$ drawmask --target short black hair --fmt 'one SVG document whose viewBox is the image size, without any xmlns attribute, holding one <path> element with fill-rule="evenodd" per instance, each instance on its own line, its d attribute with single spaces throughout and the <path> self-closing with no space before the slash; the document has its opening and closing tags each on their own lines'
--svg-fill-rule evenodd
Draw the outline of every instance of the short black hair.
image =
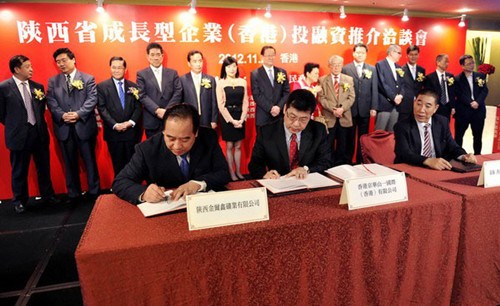
<svg viewBox="0 0 500 306">
<path fill-rule="evenodd" d="M 419 91 L 416 97 L 419 98 L 417 97 L 421 95 L 430 96 L 434 98 L 435 105 L 436 104 L 437 106 L 438 102 L 439 96 L 437 92 L 431 89 L 423 89 Z"/>
<path fill-rule="evenodd" d="M 447 54 L 441 53 L 443 54 L 438 54 L 436 57 L 436 62 L 438 62 L 442 60 L 446 55 L 447 57 Z"/>
<path fill-rule="evenodd" d="M 268 45 L 264 46 L 263 46 L 260 53 L 262 55 L 262 57 L 267 49 L 271 49 L 274 50 L 275 54 L 276 53 L 276 49 L 272 46 Z"/>
<path fill-rule="evenodd" d="M 176 103 L 166 109 L 163 119 L 164 126 L 166 125 L 166 121 L 170 118 L 191 119 L 193 126 L 193 133 L 196 134 L 199 128 L 200 121 L 199 117 L 198 112 L 192 105 L 185 103 Z"/>
<path fill-rule="evenodd" d="M 356 50 L 356 48 L 360 47 L 365 49 L 366 52 L 368 52 L 368 48 L 367 45 L 366 45 L 362 43 L 358 43 L 354 45 L 353 48 L 353 52 L 357 51 Z"/>
<path fill-rule="evenodd" d="M 320 65 L 316 63 L 313 63 L 309 62 L 304 65 L 304 76 L 306 76 L 306 73 L 311 73 L 314 68 L 318 68 L 319 70 Z"/>
<path fill-rule="evenodd" d="M 66 54 L 67 55 L 69 59 L 73 60 L 75 57 L 74 53 L 68 48 L 59 48 L 53 53 L 53 57 L 55 61 L 57 57 L 62 54 Z"/>
<path fill-rule="evenodd" d="M 15 68 L 20 68 L 24 62 L 28 61 L 29 59 L 29 58 L 23 55 L 14 55 L 9 61 L 9 67 L 10 71 L 14 74 L 15 72 Z"/>
<path fill-rule="evenodd" d="M 152 42 L 148 44 L 146 50 L 148 55 L 151 49 L 158 49 L 162 52 L 160 53 L 163 54 L 163 50 L 162 46 L 158 43 L 154 42 Z"/>
<path fill-rule="evenodd" d="M 473 56 L 472 56 L 468 54 L 464 54 L 466 55 L 462 55 L 459 60 L 459 64 L 462 66 L 465 64 L 465 60 L 469 59 L 473 59 L 474 60 Z"/>
<path fill-rule="evenodd" d="M 225 68 L 230 65 L 234 63 L 238 66 L 238 62 L 237 61 L 234 57 L 228 56 L 223 60 L 223 61 L 221 69 L 220 76 L 221 79 L 225 79 L 227 76 Z M 239 76 L 239 69 L 238 67 L 235 76 L 237 79 Z"/>
<path fill-rule="evenodd" d="M 406 50 L 406 54 L 408 55 L 411 51 L 418 51 L 416 52 L 420 53 L 420 48 L 416 45 L 409 45 Z"/>
<path fill-rule="evenodd" d="M 307 111 L 312 114 L 316 107 L 317 102 L 314 96 L 309 90 L 305 89 L 297 89 L 290 93 L 285 104 L 287 109 L 292 107 L 300 111 Z"/>
<path fill-rule="evenodd" d="M 191 57 L 195 55 L 196 54 L 200 54 L 203 60 L 203 55 L 201 51 L 196 50 L 192 50 L 188 52 L 187 57 L 187 61 L 190 62 Z"/>
<path fill-rule="evenodd" d="M 123 61 L 123 65 L 125 69 L 127 66 L 126 60 L 123 57 L 119 56 L 114 56 L 110 58 L 109 62 L 109 66 L 111 66 L 113 61 Z"/>
</svg>

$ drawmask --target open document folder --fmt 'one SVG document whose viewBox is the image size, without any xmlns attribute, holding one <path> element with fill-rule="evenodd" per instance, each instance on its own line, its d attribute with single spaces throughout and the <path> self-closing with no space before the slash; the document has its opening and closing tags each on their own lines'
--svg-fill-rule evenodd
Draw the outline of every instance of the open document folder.
<svg viewBox="0 0 500 306">
<path fill-rule="evenodd" d="M 171 196 L 172 190 L 167 190 L 169 191 L 165 191 L 165 200 L 160 202 L 155 203 L 145 202 L 137 205 L 137 206 L 146 218 L 148 217 L 179 210 L 186 208 L 186 201 L 184 197 L 176 201 L 171 200 Z M 213 192 L 212 190 L 208 192 Z"/>
<path fill-rule="evenodd" d="M 348 179 L 367 177 L 374 176 L 378 176 L 392 174 L 396 174 L 400 172 L 388 167 L 379 164 L 373 163 L 371 164 L 361 164 L 353 166 L 349 165 L 342 165 L 338 166 L 325 170 L 327 174 L 342 182 Z"/>
<path fill-rule="evenodd" d="M 309 173 L 305 179 L 298 179 L 295 177 L 287 177 L 289 178 L 282 177 L 278 179 L 265 179 L 257 180 L 258 183 L 264 187 L 269 191 L 274 194 L 278 194 L 283 193 L 300 190 L 316 189 L 320 188 L 331 187 L 339 186 L 339 183 L 324 176 L 318 173 Z"/>
</svg>

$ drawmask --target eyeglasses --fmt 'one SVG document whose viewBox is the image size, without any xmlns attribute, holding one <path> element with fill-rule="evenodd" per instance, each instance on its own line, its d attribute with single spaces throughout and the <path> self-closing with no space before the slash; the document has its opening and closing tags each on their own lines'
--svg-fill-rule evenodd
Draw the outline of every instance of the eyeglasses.
<svg viewBox="0 0 500 306">
<path fill-rule="evenodd" d="M 290 114 L 287 110 L 285 113 L 286 115 L 289 119 L 293 123 L 297 121 L 301 124 L 304 125 L 308 123 L 310 119 L 310 117 L 299 117 L 294 114 Z"/>
<path fill-rule="evenodd" d="M 392 51 L 400 55 L 403 53 L 400 51 Z"/>
</svg>

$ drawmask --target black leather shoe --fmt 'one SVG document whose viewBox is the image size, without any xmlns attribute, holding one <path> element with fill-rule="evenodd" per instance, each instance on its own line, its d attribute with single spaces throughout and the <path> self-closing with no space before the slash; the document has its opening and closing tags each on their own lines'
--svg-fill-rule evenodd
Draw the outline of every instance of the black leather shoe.
<svg viewBox="0 0 500 306">
<path fill-rule="evenodd" d="M 16 213 L 20 214 L 25 212 L 25 208 L 23 204 L 21 203 L 17 204 L 15 204 L 14 208 Z"/>
<path fill-rule="evenodd" d="M 62 203 L 62 201 L 54 195 L 47 197 L 42 198 L 42 203 L 46 205 L 50 204 L 54 205 L 58 205 Z"/>
</svg>

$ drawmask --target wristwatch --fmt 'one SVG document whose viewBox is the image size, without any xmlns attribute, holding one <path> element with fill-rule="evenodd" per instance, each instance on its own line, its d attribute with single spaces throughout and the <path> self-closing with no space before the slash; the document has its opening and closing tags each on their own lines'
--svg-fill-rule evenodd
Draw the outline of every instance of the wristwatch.
<svg viewBox="0 0 500 306">
<path fill-rule="evenodd" d="M 309 173 L 309 167 L 306 165 L 303 166 L 303 168 L 307 171 L 305 172 Z"/>
</svg>

